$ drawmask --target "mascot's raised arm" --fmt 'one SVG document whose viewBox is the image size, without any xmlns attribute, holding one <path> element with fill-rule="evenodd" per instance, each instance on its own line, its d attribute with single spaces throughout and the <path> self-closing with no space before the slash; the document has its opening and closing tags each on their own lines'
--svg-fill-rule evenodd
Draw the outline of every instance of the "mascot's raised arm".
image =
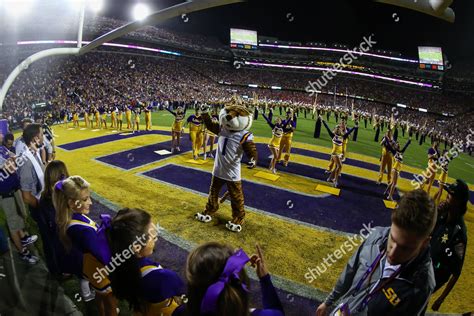
<svg viewBox="0 0 474 316">
<path fill-rule="evenodd" d="M 241 232 L 245 216 L 244 201 L 241 178 L 241 160 L 244 152 L 249 158 L 248 168 L 255 168 L 257 160 L 257 153 L 252 133 L 248 131 L 252 124 L 253 113 L 243 106 L 234 103 L 223 108 L 219 114 L 219 123 L 213 122 L 208 112 L 209 108 L 205 105 L 202 109 L 202 116 L 207 129 L 218 136 L 218 144 L 211 181 L 208 201 L 204 212 L 195 214 L 195 219 L 206 223 L 212 221 L 211 215 L 215 213 L 219 208 L 218 197 L 219 193 L 223 185 L 226 184 L 231 201 L 232 213 L 232 220 L 227 222 L 226 227 L 233 232 Z"/>
</svg>

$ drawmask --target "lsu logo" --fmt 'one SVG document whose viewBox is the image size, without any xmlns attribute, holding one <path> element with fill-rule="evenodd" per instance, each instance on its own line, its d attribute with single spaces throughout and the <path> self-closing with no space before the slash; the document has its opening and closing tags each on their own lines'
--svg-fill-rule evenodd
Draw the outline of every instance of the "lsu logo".
<svg viewBox="0 0 474 316">
<path fill-rule="evenodd" d="M 398 297 L 397 295 L 392 288 L 387 288 L 389 289 L 383 289 L 383 292 L 388 300 L 393 306 L 397 306 L 400 302 L 401 301 Z"/>
</svg>

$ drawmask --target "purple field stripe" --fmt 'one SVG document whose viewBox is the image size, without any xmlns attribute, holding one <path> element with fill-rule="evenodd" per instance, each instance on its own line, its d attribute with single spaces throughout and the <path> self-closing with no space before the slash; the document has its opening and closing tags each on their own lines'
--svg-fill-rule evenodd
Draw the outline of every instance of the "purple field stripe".
<svg viewBox="0 0 474 316">
<path fill-rule="evenodd" d="M 185 278 L 185 269 L 186 259 L 188 255 L 187 251 L 177 246 L 158 236 L 158 240 L 151 258 L 156 262 L 160 264 L 165 268 L 170 269 L 178 273 L 184 282 Z M 277 289 L 277 292 L 282 303 L 286 315 L 290 316 L 311 315 L 320 302 L 299 296 L 283 290 Z M 116 213 L 106 206 L 93 199 L 93 204 L 91 208 L 90 217 L 99 224 L 100 222 L 100 214 L 108 214 L 113 217 Z M 260 285 L 257 281 L 250 279 L 250 289 L 251 307 L 256 308 L 260 308 L 263 306 L 260 289 Z M 128 207 L 132 207 L 130 204 Z"/>
<path fill-rule="evenodd" d="M 348 191 L 366 196 L 370 196 L 375 198 L 382 199 L 386 186 L 384 185 L 377 185 L 374 181 L 357 177 L 351 175 L 343 174 L 339 180 L 339 188 L 343 189 L 344 195 Z M 288 173 L 306 177 L 322 181 L 326 181 L 329 175 L 324 173 L 324 169 L 303 164 L 295 163 L 290 161 L 287 167 L 277 164 L 277 169 Z M 257 165 L 262 167 L 267 168 L 271 159 L 267 157 L 270 153 L 269 148 L 264 148 L 264 144 L 257 144 L 257 150 L 261 153 Z M 243 162 L 248 161 L 244 157 Z"/>
<path fill-rule="evenodd" d="M 152 131 L 145 131 L 137 132 L 133 134 L 129 135 L 119 135 L 122 133 L 128 133 L 128 131 L 122 131 L 121 133 L 117 133 L 83 140 L 69 143 L 61 145 L 59 147 L 66 150 L 75 150 L 87 147 L 105 143 L 114 141 L 122 139 L 132 138 L 133 137 L 152 134 L 163 135 L 171 135 L 171 132 L 165 131 L 154 130 Z"/>
<path fill-rule="evenodd" d="M 385 207 L 381 198 L 368 195 L 362 196 L 357 193 L 344 189 L 339 197 L 331 196 L 325 197 L 309 196 L 243 180 L 243 186 L 245 198 L 245 205 L 268 212 L 291 218 L 300 221 L 341 231 L 353 233 L 359 232 L 364 223 L 369 223 L 368 217 L 373 220 L 372 225 L 385 226 L 390 224 L 390 213 Z M 161 181 L 207 194 L 211 179 L 211 173 L 170 164 L 144 173 L 144 175 Z M 359 203 L 363 197 L 364 203 Z"/>
<path fill-rule="evenodd" d="M 296 171 L 293 167 L 294 163 L 290 162 L 289 166 L 285 167 L 278 165 L 277 169 L 281 169 L 283 171 L 311 177 L 317 179 L 323 180 L 327 179 L 327 175 L 323 174 L 315 175 L 316 173 L 310 173 L 307 176 L 307 172 L 297 166 Z M 292 148 L 291 152 L 299 155 L 327 160 L 329 165 L 330 155 L 325 153 L 317 152 L 299 148 Z M 268 167 L 270 160 L 268 157 L 271 153 L 267 146 L 264 144 L 259 143 L 257 146 L 257 150 L 259 153 L 259 160 L 258 165 L 264 167 Z M 344 165 L 349 165 L 379 172 L 379 166 L 374 164 L 352 159 L 346 158 Z M 414 174 L 409 172 L 401 171 L 401 176 L 407 180 L 414 179 Z M 474 191 L 470 190 L 469 195 L 470 202 L 474 204 Z M 375 179 L 372 181 L 367 179 L 365 184 L 374 185 Z M 345 180 L 340 180 L 341 184 L 344 183 L 344 187 L 346 187 Z M 439 187 L 432 186 L 437 191 Z M 362 189 L 353 187 L 357 190 L 361 190 Z M 386 179 L 386 175 L 385 173 L 384 179 Z M 345 179 L 345 174 L 342 179 Z M 383 193 L 384 189 L 380 191 Z M 375 190 L 378 192 L 381 190 Z"/>
<path fill-rule="evenodd" d="M 166 150 L 171 151 L 171 140 L 169 141 L 162 142 L 155 144 L 145 146 L 97 158 L 96 160 L 124 169 L 128 170 L 164 159 L 177 155 L 180 153 L 175 153 L 168 155 L 159 155 L 153 152 L 159 150 Z M 183 153 L 191 150 L 191 143 L 188 136 L 186 134 L 181 140 L 180 148 Z"/>
</svg>

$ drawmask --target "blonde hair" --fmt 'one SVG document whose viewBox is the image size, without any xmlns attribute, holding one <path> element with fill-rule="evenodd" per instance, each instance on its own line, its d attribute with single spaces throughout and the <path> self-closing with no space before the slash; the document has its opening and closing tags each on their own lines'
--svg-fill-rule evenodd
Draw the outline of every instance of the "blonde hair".
<svg viewBox="0 0 474 316">
<path fill-rule="evenodd" d="M 66 249 L 71 249 L 71 242 L 67 235 L 67 229 L 72 217 L 73 212 L 69 205 L 70 200 L 81 200 L 81 191 L 90 187 L 89 183 L 80 176 L 71 176 L 67 178 L 59 181 L 55 184 L 52 196 L 53 204 L 56 211 L 56 220 L 60 238 Z"/>
</svg>

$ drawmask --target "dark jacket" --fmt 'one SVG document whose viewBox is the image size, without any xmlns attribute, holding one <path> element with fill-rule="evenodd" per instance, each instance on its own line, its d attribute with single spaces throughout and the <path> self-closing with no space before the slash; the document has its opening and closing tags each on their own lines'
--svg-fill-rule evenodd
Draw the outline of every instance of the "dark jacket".
<svg viewBox="0 0 474 316">
<path fill-rule="evenodd" d="M 431 253 L 436 281 L 436 289 L 438 289 L 446 283 L 452 275 L 459 276 L 461 273 L 465 257 L 467 242 L 467 230 L 462 215 L 448 223 L 449 204 L 443 202 L 438 208 L 438 217 L 436 225 L 433 231 L 431 242 Z"/>
<path fill-rule="evenodd" d="M 357 284 L 381 252 L 386 248 L 390 227 L 376 227 L 351 258 L 339 278 L 334 289 L 324 302 L 332 308 L 336 308 L 335 302 L 340 298 L 341 303 L 348 303 L 352 315 L 419 315 L 424 309 L 435 286 L 435 282 L 429 247 L 424 250 L 412 261 L 402 266 L 400 274 L 374 295 L 365 308 L 359 311 L 359 306 L 366 296 L 367 292 L 378 282 L 382 274 L 385 261 L 385 256 L 374 270 L 369 285 L 369 277 L 365 280 L 359 291 L 356 291 Z M 388 279 L 384 277 L 381 282 Z"/>
</svg>

